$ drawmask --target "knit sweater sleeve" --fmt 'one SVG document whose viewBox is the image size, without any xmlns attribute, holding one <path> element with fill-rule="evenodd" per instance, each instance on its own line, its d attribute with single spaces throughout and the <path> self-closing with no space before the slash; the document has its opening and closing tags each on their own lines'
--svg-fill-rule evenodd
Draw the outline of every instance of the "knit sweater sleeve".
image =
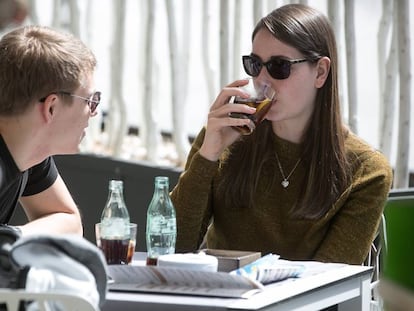
<svg viewBox="0 0 414 311">
<path fill-rule="evenodd" d="M 186 252 L 195 251 L 200 245 L 208 228 L 212 212 L 211 202 L 212 190 L 212 182 L 218 168 L 218 162 L 209 161 L 199 154 L 199 150 L 204 139 L 205 130 L 203 129 L 199 134 L 193 143 L 191 150 L 187 159 L 186 166 L 171 194 L 171 198 L 175 207 L 177 215 L 177 233 L 176 252 Z"/>
<path fill-rule="evenodd" d="M 352 264 L 360 264 L 365 260 L 380 223 L 382 214 L 392 182 L 392 172 L 389 164 L 386 158 L 378 151 L 370 150 L 358 155 L 354 172 L 352 185 L 339 199 L 329 213 L 333 214 L 332 220 L 328 231 L 323 242 L 322 242 L 313 259 L 328 262 L 346 262 Z"/>
</svg>

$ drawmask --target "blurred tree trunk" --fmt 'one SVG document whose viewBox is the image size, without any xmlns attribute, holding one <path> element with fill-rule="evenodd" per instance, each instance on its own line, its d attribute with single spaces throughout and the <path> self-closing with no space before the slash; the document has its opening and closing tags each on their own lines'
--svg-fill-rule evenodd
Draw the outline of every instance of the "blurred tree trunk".
<svg viewBox="0 0 414 311">
<path fill-rule="evenodd" d="M 102 126 L 103 118 L 101 107 L 98 107 L 98 115 L 93 118 L 89 121 L 88 133 L 83 140 L 87 146 L 87 150 L 93 150 L 95 143 L 101 140 L 100 136 L 102 131 L 101 126 Z M 93 43 L 94 41 L 94 22 L 97 17 L 93 12 L 95 12 L 95 4 L 94 0 L 87 0 L 86 13 L 88 17 L 86 18 L 85 23 L 85 31 L 86 31 L 85 35 L 86 39 L 85 40 L 92 50 L 96 50 Z M 106 101 L 106 97 L 104 93 L 104 97 L 102 101 Z"/>
<path fill-rule="evenodd" d="M 189 23 L 191 19 L 191 10 L 190 1 L 186 1 L 183 8 L 184 17 L 183 35 L 180 41 L 178 37 L 174 6 L 172 0 L 166 0 L 168 31 L 169 44 L 170 48 L 171 78 L 173 125 L 173 139 L 177 152 L 179 164 L 184 166 L 190 147 L 186 125 L 185 119 L 187 110 L 186 107 L 188 76 L 189 52 L 189 45 L 191 36 Z"/>
<path fill-rule="evenodd" d="M 412 77 L 410 72 L 411 68 L 411 46 L 409 12 L 409 0 L 400 0 L 395 2 L 397 5 L 398 18 L 397 22 L 398 28 L 399 65 L 400 85 L 399 121 L 397 157 L 394 182 L 396 188 L 406 188 L 409 184 L 409 165 L 410 127 L 410 106 L 412 101 L 411 94 L 411 87 Z"/>
<path fill-rule="evenodd" d="M 207 89 L 208 99 L 209 106 L 213 101 L 215 97 L 214 72 L 210 59 L 210 52 L 209 54 L 210 48 L 210 23 L 211 17 L 209 9 L 209 0 L 203 0 L 202 15 L 202 30 L 201 32 L 204 36 L 204 40 L 202 40 L 202 61 L 205 73 Z"/>
<path fill-rule="evenodd" d="M 229 21 L 230 23 L 229 14 L 230 14 L 229 9 L 229 0 L 220 0 L 220 42 L 219 46 L 220 50 L 220 89 L 229 83 L 230 83 L 229 70 L 230 70 L 229 65 L 229 59 L 230 55 L 229 51 L 230 45 L 230 37 L 229 30 L 230 32 Z"/>
<path fill-rule="evenodd" d="M 242 0 L 235 0 L 234 7 L 234 14 L 233 19 L 234 23 L 233 48 L 233 68 L 232 81 L 241 77 L 240 69 L 241 59 L 241 30 L 243 21 L 241 14 L 242 4 Z"/>
<path fill-rule="evenodd" d="M 34 0 L 28 0 L 29 9 L 30 19 L 32 24 L 39 24 L 39 21 L 38 12 L 36 8 L 37 7 L 36 2 L 38 1 Z"/>
<path fill-rule="evenodd" d="M 380 91 L 384 90 L 385 78 L 385 69 L 383 65 L 386 63 L 387 56 L 392 35 L 392 24 L 393 4 L 394 0 L 382 0 L 382 12 L 377 36 L 378 42 L 378 68 L 380 80 L 379 79 L 380 87 Z M 382 97 L 380 102 L 383 102 Z M 383 95 L 381 93 L 381 98 Z"/>
<path fill-rule="evenodd" d="M 93 38 L 93 29 L 94 21 L 96 17 L 94 13 L 93 15 L 94 9 L 94 0 L 87 0 L 87 4 L 86 11 L 87 17 L 85 22 L 86 32 L 86 41 L 88 42 L 92 42 Z"/>
<path fill-rule="evenodd" d="M 268 13 L 269 13 L 275 9 L 279 6 L 279 1 L 275 0 L 267 0 L 267 5 L 266 3 L 268 10 L 267 14 Z"/>
<path fill-rule="evenodd" d="M 340 41 L 341 34 L 342 30 L 341 23 L 341 17 L 340 0 L 330 0 L 332 1 L 328 1 L 327 6 L 328 4 L 328 15 L 329 19 L 331 22 L 337 41 Z M 339 42 L 337 43 L 338 47 L 338 50 L 341 51 L 339 47 Z"/>
<path fill-rule="evenodd" d="M 81 34 L 80 23 L 80 14 L 81 16 L 78 0 L 69 0 L 68 3 L 70 15 L 70 25 L 69 23 L 70 32 L 79 38 L 82 38 Z"/>
<path fill-rule="evenodd" d="M 122 96 L 123 86 L 124 52 L 125 16 L 126 10 L 126 1 L 113 1 L 114 11 L 114 24 L 111 51 L 111 82 L 110 86 L 111 90 L 111 96 L 109 101 L 108 116 L 108 146 L 114 156 L 120 156 L 122 151 L 122 146 L 123 140 L 127 132 L 126 106 Z"/>
<path fill-rule="evenodd" d="M 54 0 L 53 3 L 53 8 L 52 25 L 50 25 L 54 28 L 61 28 L 61 23 L 62 5 L 62 1 L 64 0 Z"/>
<path fill-rule="evenodd" d="M 346 41 L 347 61 L 347 69 L 348 99 L 349 121 L 349 125 L 352 131 L 357 134 L 358 132 L 358 124 L 357 119 L 358 115 L 357 106 L 358 108 L 357 97 L 357 87 L 356 64 L 356 54 L 355 33 L 354 10 L 354 0 L 344 0 L 345 24 L 345 37 Z"/>
<path fill-rule="evenodd" d="M 77 37 L 81 39 L 80 22 L 80 9 L 79 5 L 78 0 L 55 0 L 53 2 L 52 27 L 59 29 L 64 29 L 68 31 Z M 67 10 L 67 14 L 63 14 L 65 10 Z"/>
<path fill-rule="evenodd" d="M 262 0 L 257 0 L 253 1 L 253 9 L 252 11 L 253 15 L 253 20 L 254 26 L 264 15 L 264 1 Z M 267 12 L 266 13 L 267 15 Z"/>
<path fill-rule="evenodd" d="M 182 36 L 181 35 L 182 44 L 182 48 L 181 55 L 182 53 L 183 62 L 185 70 L 183 70 L 183 81 L 182 86 L 183 90 L 183 94 L 185 97 L 185 102 L 188 94 L 187 87 L 189 78 L 189 74 L 188 67 L 189 69 L 190 52 L 190 48 L 192 41 L 192 28 L 193 30 L 192 23 L 193 22 L 192 15 L 192 0 L 184 0 L 184 9 L 182 10 L 182 14 L 188 17 L 183 19 Z M 187 112 L 184 106 L 182 113 L 184 114 Z"/>
<path fill-rule="evenodd" d="M 383 10 L 378 35 L 378 63 L 380 91 L 379 120 L 379 148 L 387 158 L 391 159 L 396 103 L 396 93 L 398 82 L 398 28 L 396 22 L 393 25 L 392 20 L 397 21 L 397 13 L 393 6 L 393 1 L 383 0 L 382 4 Z"/>
<path fill-rule="evenodd" d="M 344 105 L 347 104 L 345 99 L 344 92 L 346 89 L 346 80 L 347 80 L 345 68 L 346 68 L 346 55 L 342 52 L 344 51 L 343 38 L 343 23 L 341 11 L 341 0 L 332 0 L 328 2 L 328 15 L 332 25 L 335 35 L 337 43 L 338 57 L 338 63 L 339 67 L 338 74 L 338 88 L 339 98 L 341 105 L 341 110 L 343 117 L 345 110 Z"/>
<path fill-rule="evenodd" d="M 155 10 L 155 0 L 148 0 L 147 5 L 148 11 L 146 25 L 145 56 L 146 58 L 144 62 L 144 93 L 143 102 L 145 129 L 145 141 L 147 153 L 146 158 L 151 161 L 154 161 L 158 156 L 159 143 L 161 142 L 159 127 L 154 109 L 153 90 L 153 71 L 152 67 L 154 62 L 154 32 Z"/>
</svg>

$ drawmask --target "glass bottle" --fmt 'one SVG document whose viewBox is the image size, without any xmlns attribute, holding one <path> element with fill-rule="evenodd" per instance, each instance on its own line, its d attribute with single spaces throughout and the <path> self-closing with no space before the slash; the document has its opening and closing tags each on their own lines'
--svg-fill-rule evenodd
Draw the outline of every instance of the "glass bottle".
<svg viewBox="0 0 414 311">
<path fill-rule="evenodd" d="M 147 265 L 156 265 L 158 256 L 162 255 L 175 253 L 176 233 L 177 235 L 176 224 L 176 214 L 175 209 L 169 195 L 169 181 L 168 177 L 162 176 L 156 176 L 154 184 L 154 193 L 148 208 L 147 213 L 146 239 L 147 247 Z"/>
<path fill-rule="evenodd" d="M 107 201 L 101 215 L 100 238 L 101 249 L 103 250 L 108 264 L 125 264 L 127 261 L 126 255 L 127 257 L 130 236 L 129 227 L 130 220 L 129 213 L 126 206 L 123 195 L 123 182 L 120 180 L 109 180 L 109 192 Z"/>
</svg>

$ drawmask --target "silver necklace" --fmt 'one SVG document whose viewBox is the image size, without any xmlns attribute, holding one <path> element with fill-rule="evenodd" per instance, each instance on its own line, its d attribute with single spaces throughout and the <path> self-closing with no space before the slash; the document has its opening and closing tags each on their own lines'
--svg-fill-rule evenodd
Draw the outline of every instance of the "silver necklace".
<svg viewBox="0 0 414 311">
<path fill-rule="evenodd" d="M 286 177 L 283 170 L 278 156 L 276 151 L 275 150 L 275 154 L 279 169 L 281 174 L 283 178 L 281 185 L 284 187 L 282 188 L 287 188 L 289 185 L 289 179 L 297 167 L 301 160 L 301 158 L 299 158 L 295 165 L 288 175 Z"/>
</svg>

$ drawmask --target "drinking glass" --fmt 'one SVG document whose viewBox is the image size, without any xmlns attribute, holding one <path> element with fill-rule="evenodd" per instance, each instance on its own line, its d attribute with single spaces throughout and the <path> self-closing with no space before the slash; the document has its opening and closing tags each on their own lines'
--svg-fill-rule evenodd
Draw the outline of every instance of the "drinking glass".
<svg viewBox="0 0 414 311">
<path fill-rule="evenodd" d="M 229 116 L 236 118 L 247 118 L 252 121 L 247 125 L 241 126 L 237 126 L 233 127 L 244 135 L 248 135 L 252 133 L 258 124 L 263 121 L 264 118 L 270 108 L 276 92 L 271 86 L 270 84 L 264 82 L 256 81 L 250 78 L 248 84 L 240 87 L 250 94 L 250 98 L 242 98 L 238 96 L 232 96 L 229 102 L 232 104 L 244 104 L 256 108 L 256 112 L 252 114 L 247 114 L 235 112 L 231 112 Z"/>
<path fill-rule="evenodd" d="M 132 258 L 134 254 L 136 245 L 137 227 L 137 223 L 129 223 L 129 237 L 126 239 L 119 239 L 113 238 L 109 239 L 101 236 L 101 223 L 95 224 L 96 244 L 103 252 L 107 262 L 107 264 L 129 264 L 132 262 Z"/>
</svg>

